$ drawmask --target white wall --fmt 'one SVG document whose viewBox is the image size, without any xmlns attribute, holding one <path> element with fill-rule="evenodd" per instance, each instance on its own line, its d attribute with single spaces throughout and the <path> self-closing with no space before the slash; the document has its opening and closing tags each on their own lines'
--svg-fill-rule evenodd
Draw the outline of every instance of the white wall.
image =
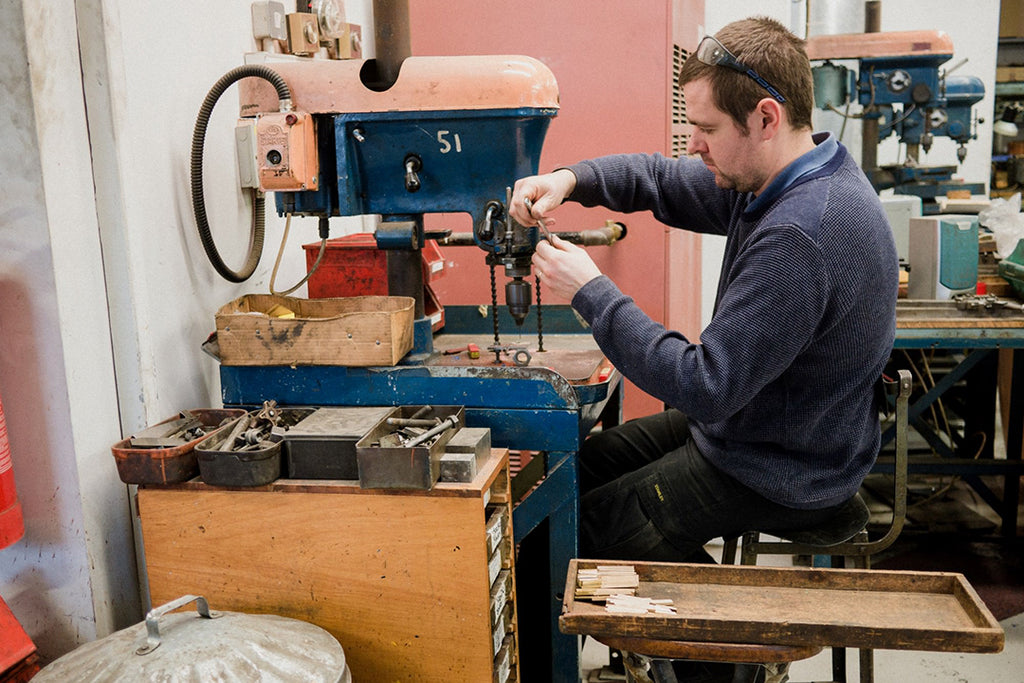
<svg viewBox="0 0 1024 683">
<path fill-rule="evenodd" d="M 111 351 L 79 67 L 73 3 L 69 1 L 35 5 L 24 13 L 21 1 L 0 3 L 1 24 L 8 28 L 8 39 L 0 43 L 0 78 L 4 93 L 0 106 L 5 121 L 0 158 L 0 382 L 17 485 L 24 510 L 27 530 L 24 540 L 0 552 L 0 593 L 45 653 L 60 652 L 114 624 L 125 607 L 137 604 L 126 493 L 110 469 L 109 445 L 118 432 Z"/>
<path fill-rule="evenodd" d="M 882 0 L 881 5 L 881 31 L 937 29 L 947 32 L 954 43 L 954 57 L 942 66 L 949 68 L 965 57 L 969 60 L 954 73 L 961 75 L 972 75 L 981 78 L 986 88 L 985 98 L 975 106 L 975 113 L 986 121 L 978 127 L 978 139 L 967 144 L 968 154 L 956 175 L 968 181 L 988 184 L 990 171 L 992 139 L 991 131 L 999 13 L 999 0 L 981 0 L 971 4 L 969 12 L 965 12 L 965 4 L 956 0 Z M 757 4 L 756 11 L 744 0 L 715 0 L 706 2 L 707 32 L 713 33 L 726 23 L 753 14 L 764 14 L 780 20 L 799 33 L 803 0 L 774 0 Z M 864 26 L 864 0 L 806 0 L 810 7 L 810 34 L 861 32 Z M 720 268 L 724 238 L 702 237 L 702 326 L 710 320 Z M 946 138 L 936 138 L 930 154 L 921 153 L 920 162 L 926 165 L 957 165 L 956 144 Z M 878 162 L 883 165 L 897 163 L 905 154 L 893 135 L 878 146 Z M 859 160 L 861 148 L 860 125 L 848 122 L 841 140 Z M 815 112 L 815 122 L 817 130 L 831 130 L 838 134 L 842 128 L 839 117 L 823 112 Z"/>
<path fill-rule="evenodd" d="M 11 121 L 0 134 L 0 382 L 20 502 L 26 515 L 26 538 L 0 552 L 0 593 L 47 660 L 142 618 L 127 487 L 119 481 L 109 447 L 123 436 L 186 408 L 220 405 L 217 363 L 200 351 L 218 307 L 245 292 L 265 292 L 284 224 L 270 211 L 263 262 L 251 281 L 237 286 L 221 280 L 206 260 L 191 213 L 188 156 L 195 116 L 209 88 L 252 49 L 249 0 L 168 3 L 160 0 L 56 0 L 48 3 L 0 2 L 0 24 L 9 29 L 0 47 L 0 120 Z M 238 100 L 233 88 L 220 100 L 208 136 L 206 199 L 218 245 L 228 264 L 239 268 L 248 240 L 248 208 L 237 190 L 232 138 Z M 303 243 L 317 240 L 315 220 L 294 221 L 276 289 L 289 288 L 304 273 Z M 371 0 L 347 0 L 347 18 L 372 36 Z M 332 235 L 353 231 L 360 222 L 332 218 Z M 372 38 L 363 49 L 371 57 Z"/>
</svg>

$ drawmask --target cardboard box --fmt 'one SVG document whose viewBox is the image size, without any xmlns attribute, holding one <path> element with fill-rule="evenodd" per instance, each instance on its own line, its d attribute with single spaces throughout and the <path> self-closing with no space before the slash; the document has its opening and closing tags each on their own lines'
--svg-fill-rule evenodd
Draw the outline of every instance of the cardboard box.
<svg viewBox="0 0 1024 683">
<path fill-rule="evenodd" d="M 1001 83 L 1007 83 L 1024 82 L 1024 66 L 998 66 L 996 70 L 996 82 Z"/>
<path fill-rule="evenodd" d="M 1001 5 L 999 31 L 999 37 L 1024 37 L 1024 0 L 1001 0 Z"/>
<path fill-rule="evenodd" d="M 229 302 L 216 313 L 217 339 L 221 363 L 225 365 L 325 365 L 358 366 L 395 365 L 413 346 L 414 299 L 408 297 L 370 296 L 341 298 L 307 299 L 270 295 L 250 294 Z"/>
</svg>

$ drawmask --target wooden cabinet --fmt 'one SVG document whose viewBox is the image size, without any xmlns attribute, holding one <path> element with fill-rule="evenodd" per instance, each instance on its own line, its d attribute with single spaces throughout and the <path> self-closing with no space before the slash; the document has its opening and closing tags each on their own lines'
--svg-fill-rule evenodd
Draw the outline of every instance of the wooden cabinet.
<svg viewBox="0 0 1024 683">
<path fill-rule="evenodd" d="M 139 487 L 138 503 L 151 601 L 156 606 L 188 593 L 206 596 L 213 609 L 281 615 L 311 622 L 331 632 L 342 645 L 356 681 L 509 681 L 518 679 L 518 650 L 507 450 L 494 450 L 471 484 L 440 483 L 429 491 L 366 490 L 349 481 L 281 480 L 259 489 L 223 489 L 192 482 L 179 485 Z"/>
</svg>

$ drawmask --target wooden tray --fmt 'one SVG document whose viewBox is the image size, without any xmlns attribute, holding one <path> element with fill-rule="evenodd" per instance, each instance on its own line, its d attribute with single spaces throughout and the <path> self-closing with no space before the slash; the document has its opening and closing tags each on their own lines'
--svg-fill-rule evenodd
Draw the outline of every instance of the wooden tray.
<svg viewBox="0 0 1024 683">
<path fill-rule="evenodd" d="M 1002 651 L 1005 633 L 962 574 L 938 572 L 790 568 L 580 560 L 570 562 L 559 628 L 563 633 L 602 636 L 626 636 L 662 640 L 783 645 L 817 645 L 835 647 L 989 653 Z M 672 599 L 677 615 L 628 615 L 608 613 L 603 605 L 573 599 L 577 570 L 600 565 L 632 565 L 640 578 L 637 596 Z"/>
</svg>

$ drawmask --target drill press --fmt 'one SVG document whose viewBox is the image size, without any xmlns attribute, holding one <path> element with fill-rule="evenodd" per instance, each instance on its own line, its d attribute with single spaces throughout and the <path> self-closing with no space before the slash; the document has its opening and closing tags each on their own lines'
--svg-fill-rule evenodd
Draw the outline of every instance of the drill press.
<svg viewBox="0 0 1024 683">
<path fill-rule="evenodd" d="M 825 61 L 813 69 L 816 106 L 847 116 L 838 108 L 855 98 L 864 110 L 858 117 L 864 120 L 865 150 L 862 166 L 877 191 L 893 187 L 897 193 L 922 197 L 925 213 L 937 212 L 936 198 L 952 190 L 966 190 L 976 195 L 984 192 L 984 183 L 966 183 L 952 179 L 957 166 L 925 166 L 919 164 L 919 151 L 930 151 L 935 137 L 947 137 L 958 143 L 957 156 L 959 163 L 967 156 L 966 142 L 977 137 L 973 106 L 984 97 L 984 85 L 978 77 L 950 74 L 958 65 L 948 69 L 941 68 L 953 55 L 953 41 L 942 31 L 925 30 L 813 36 L 807 40 L 807 56 L 813 61 Z M 903 163 L 878 167 L 876 149 L 877 143 L 894 134 L 906 145 L 908 159 Z M 858 74 L 831 60 L 858 59 Z"/>
<path fill-rule="evenodd" d="M 258 153 L 259 176 L 274 178 L 278 213 L 324 217 L 380 214 L 382 218 L 376 233 L 377 247 L 405 255 L 389 260 L 391 294 L 413 297 L 417 302 L 414 354 L 432 352 L 430 321 L 424 315 L 419 251 L 427 239 L 449 237 L 449 233 L 429 233 L 424 230 L 424 213 L 466 212 L 473 218 L 472 243 L 484 250 L 492 273 L 492 307 L 498 303 L 493 271 L 500 266 L 509 278 L 504 296 L 513 320 L 521 325 L 534 297 L 529 280 L 531 257 L 539 238 L 538 228 L 521 226 L 508 216 L 508 185 L 516 178 L 536 173 L 544 135 L 558 108 L 557 84 L 550 70 L 536 59 L 517 56 L 476 56 L 472 57 L 408 57 L 403 61 L 397 81 L 385 90 L 374 88 L 365 62 L 317 60 L 275 63 L 272 67 L 288 85 L 295 108 L 311 116 L 318 162 L 318 183 L 280 182 L 289 159 L 303 158 L 283 142 Z M 248 78 L 240 84 L 242 114 L 256 117 L 256 138 L 261 140 L 264 123 L 279 107 L 279 97 L 269 83 Z"/>
<path fill-rule="evenodd" d="M 224 405 L 246 405 L 272 398 L 282 405 L 361 406 L 396 405 L 465 405 L 466 427 L 489 428 L 493 445 L 535 453 L 528 473 L 525 467 L 512 477 L 511 495 L 522 496 L 513 512 L 515 543 L 525 540 L 540 557 L 537 567 L 517 567 L 520 577 L 533 576 L 542 589 L 516 598 L 533 607 L 518 622 L 548 644 L 531 647 L 531 656 L 549 661 L 558 681 L 571 681 L 578 671 L 576 638 L 558 633 L 560 577 L 578 550 L 577 450 L 595 423 L 614 424 L 621 414 L 621 377 L 586 334 L 578 334 L 562 352 L 565 368 L 475 363 L 448 364 L 443 354 L 433 353 L 432 321 L 424 313 L 421 249 L 427 239 L 442 239 L 444 245 L 474 245 L 484 251 L 492 272 L 502 267 L 509 278 L 506 294 L 513 319 L 524 319 L 534 296 L 528 278 L 530 260 L 540 237 L 538 228 L 519 225 L 508 216 L 508 186 L 517 178 L 536 173 L 544 135 L 558 108 L 558 89 L 551 71 L 537 60 L 521 56 L 441 57 L 403 56 L 401 52 L 372 61 L 301 60 L 246 65 L 272 72 L 232 75 L 239 82 L 243 137 L 253 141 L 255 193 L 273 189 L 279 214 L 317 216 L 324 228 L 329 216 L 381 215 L 374 242 L 387 253 L 389 294 L 416 300 L 415 342 L 412 353 L 396 365 L 373 367 L 290 365 L 250 366 L 221 364 L 221 389 Z M 472 217 L 473 232 L 449 235 L 425 230 L 425 213 L 467 212 Z M 624 236 L 624 226 L 609 225 L 602 229 L 559 234 L 581 244 L 610 243 Z M 379 27 L 402 23 L 377 14 L 378 35 L 389 34 Z M 492 277 L 491 310 L 497 324 L 497 284 Z"/>
</svg>

